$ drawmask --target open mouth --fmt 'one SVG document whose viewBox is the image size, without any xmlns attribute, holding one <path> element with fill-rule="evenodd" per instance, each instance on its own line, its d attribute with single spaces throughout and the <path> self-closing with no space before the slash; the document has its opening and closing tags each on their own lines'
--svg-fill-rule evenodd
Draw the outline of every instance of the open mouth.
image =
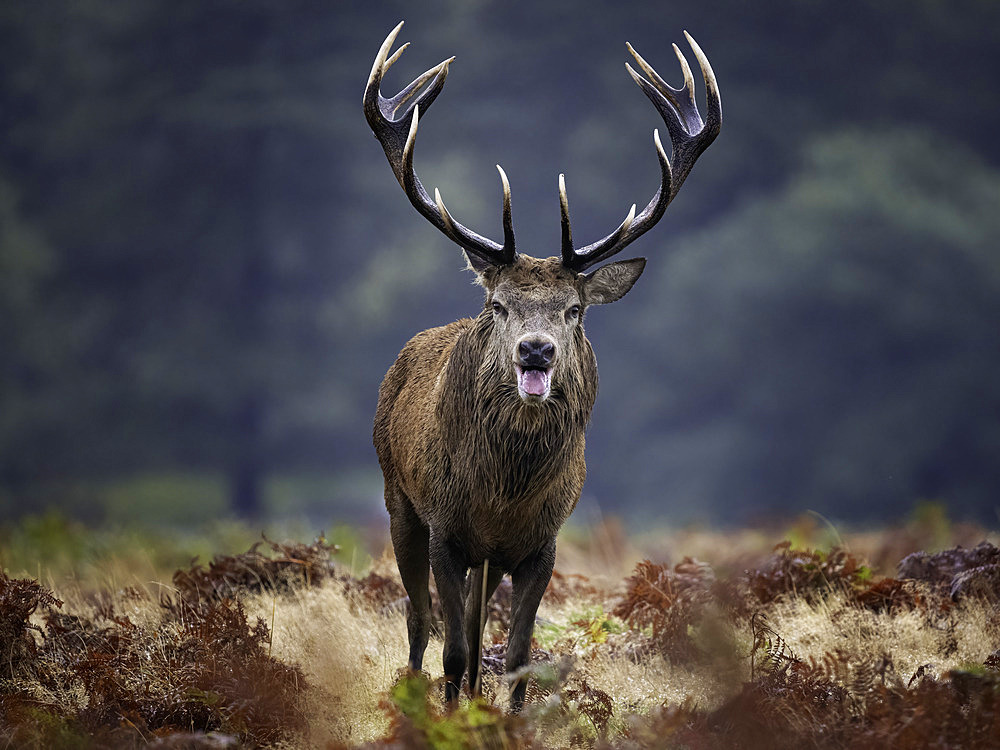
<svg viewBox="0 0 1000 750">
<path fill-rule="evenodd" d="M 523 400 L 543 400 L 548 397 L 550 391 L 551 373 L 551 368 L 527 367 L 515 365 L 517 374 L 518 390 Z"/>
</svg>

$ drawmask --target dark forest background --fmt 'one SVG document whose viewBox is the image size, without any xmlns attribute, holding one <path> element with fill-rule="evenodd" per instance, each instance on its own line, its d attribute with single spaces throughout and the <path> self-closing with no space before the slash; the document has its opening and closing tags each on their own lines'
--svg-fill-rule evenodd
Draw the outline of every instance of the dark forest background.
<svg viewBox="0 0 1000 750">
<path fill-rule="evenodd" d="M 369 437 L 378 384 L 400 347 L 417 331 L 477 312 L 482 302 L 458 251 L 408 205 L 361 113 L 361 95 L 373 58 L 388 30 L 406 18 L 400 40 L 414 42 L 384 83 L 389 94 L 444 57 L 457 55 L 444 91 L 422 124 L 415 163 L 425 185 L 438 186 L 461 222 L 500 237 L 498 162 L 511 178 L 518 247 L 536 256 L 558 254 L 557 173 L 566 172 L 577 241 L 590 242 L 614 228 L 634 201 L 644 206 L 659 182 L 651 131 L 663 124 L 623 69 L 627 39 L 674 85 L 682 79 L 670 47 L 688 29 L 709 55 L 723 90 L 724 128 L 658 227 L 624 253 L 649 257 L 647 273 L 625 301 L 590 313 L 587 325 L 601 365 L 601 391 L 588 439 L 589 474 L 584 507 L 634 519 L 743 521 L 809 509 L 846 521 L 890 520 L 921 500 L 945 502 L 954 514 L 996 522 L 1000 490 L 1000 107 L 1000 4 L 992 0 L 756 0 L 752 2 L 391 2 L 7 0 L 0 5 L 0 514 L 9 517 L 53 507 L 92 522 L 151 519 L 181 523 L 231 513 L 260 517 L 365 518 L 381 513 L 380 477 Z"/>
</svg>

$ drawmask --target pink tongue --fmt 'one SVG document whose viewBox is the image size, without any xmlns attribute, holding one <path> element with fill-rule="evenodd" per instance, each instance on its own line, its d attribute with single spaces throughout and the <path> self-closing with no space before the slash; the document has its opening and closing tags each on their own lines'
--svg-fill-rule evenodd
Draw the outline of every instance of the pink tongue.
<svg viewBox="0 0 1000 750">
<path fill-rule="evenodd" d="M 521 374 L 521 387 L 525 394 L 540 396 L 545 394 L 548 382 L 548 373 L 541 370 L 524 370 Z"/>
</svg>

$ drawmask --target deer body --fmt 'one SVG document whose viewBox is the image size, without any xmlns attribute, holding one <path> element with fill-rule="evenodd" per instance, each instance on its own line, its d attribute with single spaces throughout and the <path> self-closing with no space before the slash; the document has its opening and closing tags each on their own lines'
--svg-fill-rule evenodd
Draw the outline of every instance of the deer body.
<svg viewBox="0 0 1000 750">
<path fill-rule="evenodd" d="M 553 570 L 556 534 L 577 504 L 585 481 L 585 432 L 597 392 L 597 362 L 582 325 L 587 308 L 616 301 L 629 291 L 645 267 L 645 258 L 609 262 L 586 274 L 652 227 L 663 214 L 700 154 L 715 138 L 721 125 L 721 107 L 713 73 L 705 56 L 689 36 L 707 85 L 708 120 L 703 122 L 695 104 L 693 79 L 685 58 L 675 46 L 685 78 L 683 89 L 670 88 L 629 45 L 629 50 L 648 79 L 625 67 L 660 113 L 671 136 L 672 158 L 668 160 L 655 130 L 653 135 L 661 170 L 661 187 L 638 216 L 634 205 L 623 223 L 610 235 L 577 251 L 573 244 L 564 179 L 559 180 L 562 232 L 561 257 L 533 258 L 515 251 L 508 180 L 502 169 L 504 243 L 498 244 L 464 227 L 453 218 L 436 190 L 432 200 L 412 169 L 420 106 L 426 111 L 444 85 L 451 59 L 425 72 L 390 100 L 379 93 L 380 80 L 406 47 L 388 55 L 402 23 L 387 37 L 374 63 L 363 100 L 366 117 L 385 152 L 397 180 L 416 209 L 462 249 L 485 294 L 480 315 L 418 333 L 403 349 L 380 385 L 373 440 L 385 480 L 385 498 L 396 561 L 411 604 L 408 611 L 409 668 L 420 670 L 430 631 L 429 573 L 433 571 L 444 618 L 445 642 L 443 662 L 448 702 L 455 701 L 466 672 L 470 690 L 476 690 L 483 627 L 481 595 L 491 596 L 505 572 L 511 575 L 513 595 L 506 669 L 515 673 L 527 664 L 536 612 Z M 521 709 L 527 680 L 519 675 L 511 692 L 512 709 Z"/>
<path fill-rule="evenodd" d="M 585 480 L 584 433 L 597 393 L 597 362 L 581 325 L 576 328 L 567 356 L 566 378 L 555 374 L 553 394 L 540 404 L 523 401 L 506 366 L 496 366 L 494 313 L 486 308 L 476 319 L 466 319 L 418 334 L 404 348 L 382 383 L 375 421 L 374 440 L 387 485 L 394 497 L 405 496 L 423 524 L 456 541 L 470 566 L 478 566 L 487 558 L 508 572 L 553 537 L 576 505 Z M 539 264 L 535 259 L 524 258 L 524 266 Z"/>
<path fill-rule="evenodd" d="M 375 441 L 388 492 L 396 506 L 407 501 L 422 524 L 460 549 L 466 567 L 478 567 L 486 559 L 508 572 L 555 535 L 578 501 L 585 474 L 582 429 L 572 424 L 579 417 L 567 408 L 505 407 L 502 397 L 495 402 L 477 403 L 472 399 L 457 410 L 451 407 L 457 390 L 455 378 L 464 363 L 460 362 L 472 330 L 461 322 L 420 335 L 405 348 L 383 383 L 376 419 Z M 437 373 L 400 364 L 425 355 L 427 345 L 441 346 L 438 337 L 451 339 L 444 349 L 442 367 Z"/>
</svg>

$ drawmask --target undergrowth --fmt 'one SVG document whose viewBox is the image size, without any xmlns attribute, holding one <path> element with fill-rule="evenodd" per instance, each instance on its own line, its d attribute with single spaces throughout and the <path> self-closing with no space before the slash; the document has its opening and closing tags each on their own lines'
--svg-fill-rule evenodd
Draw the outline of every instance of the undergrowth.
<svg viewBox="0 0 1000 750">
<path fill-rule="evenodd" d="M 814 550 L 786 542 L 735 565 L 731 556 L 714 565 L 690 555 L 673 564 L 644 559 L 616 577 L 561 568 L 552 578 L 535 628 L 527 705 L 519 716 L 507 712 L 508 682 L 503 670 L 511 591 L 506 580 L 489 606 L 490 624 L 483 652 L 483 696 L 448 709 L 442 703 L 439 634 L 434 636 L 424 662 L 431 674 L 405 672 L 405 595 L 389 558 L 359 577 L 338 562 L 336 547 L 321 539 L 311 544 L 281 544 L 265 539 L 244 552 L 176 570 L 170 586 L 56 591 L 32 579 L 0 575 L 0 744 L 21 748 L 216 747 L 439 748 L 856 748 L 995 747 L 1000 731 L 1000 597 L 996 585 L 1000 553 L 991 545 L 905 557 L 894 570 L 842 545 Z"/>
<path fill-rule="evenodd" d="M 250 746 L 271 745 L 299 733 L 306 724 L 299 697 L 308 686 L 300 668 L 270 656 L 270 630 L 262 618 L 250 619 L 237 591 L 322 580 L 311 568 L 320 557 L 327 558 L 330 548 L 321 541 L 310 545 L 271 545 L 275 558 L 259 554 L 256 545 L 243 555 L 217 559 L 206 569 L 196 565 L 175 575 L 176 588 L 154 600 L 144 589 L 134 588 L 110 594 L 98 591 L 78 612 L 63 611 L 63 602 L 33 580 L 0 578 L 0 628 L 6 668 L 0 675 L 0 737 L 13 747 L 135 747 L 178 733 L 229 735 Z M 32 621 L 32 614 L 43 608 L 42 625 Z"/>
</svg>

